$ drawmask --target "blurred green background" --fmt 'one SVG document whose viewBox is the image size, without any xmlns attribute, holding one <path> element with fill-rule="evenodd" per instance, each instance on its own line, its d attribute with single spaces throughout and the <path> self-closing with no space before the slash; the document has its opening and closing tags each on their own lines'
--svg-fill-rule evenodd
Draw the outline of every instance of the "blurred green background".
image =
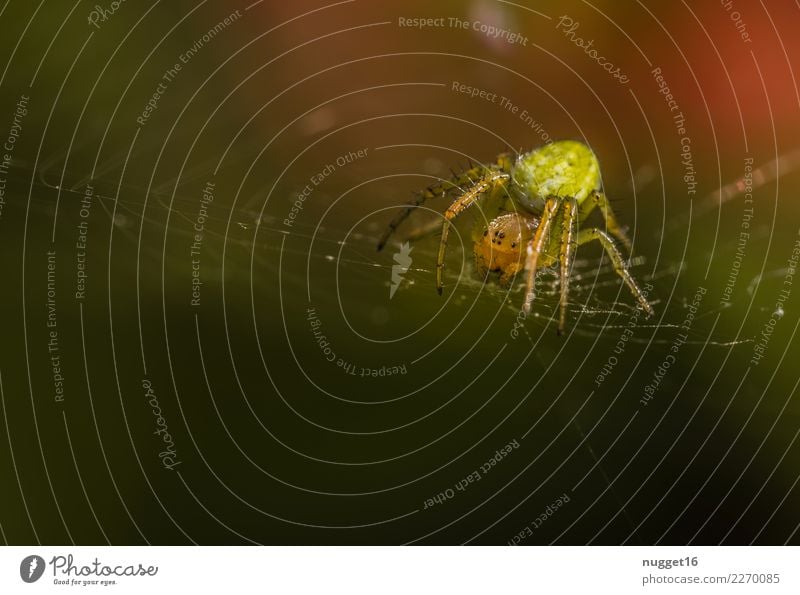
<svg viewBox="0 0 800 595">
<path fill-rule="evenodd" d="M 101 4 L 9 2 L 3 8 L 0 139 L 13 134 L 0 216 L 2 274 L 1 537 L 9 544 L 352 544 L 798 543 L 798 498 L 797 305 L 790 261 L 800 228 L 798 154 L 797 5 L 788 0 L 763 4 L 600 2 L 264 2 L 211 1 Z M 484 285 L 473 275 L 469 232 L 479 213 L 466 215 L 450 244 L 444 297 L 434 292 L 436 234 L 413 243 L 411 267 L 390 299 L 396 242 L 379 254 L 374 246 L 399 205 L 470 160 L 489 163 L 501 151 L 528 151 L 548 138 L 582 138 L 600 158 L 605 190 L 634 239 L 633 275 L 653 287 L 654 319 L 637 318 L 633 301 L 595 245 L 579 249 L 566 337 L 555 335 L 553 277 L 543 276 L 534 315 L 515 329 L 522 289 Z M 396 239 L 438 216 L 448 205 L 439 199 L 411 217 Z M 685 343 L 674 348 L 699 287 L 705 290 Z M 502 103 L 454 91 L 454 81 L 508 99 Z M 640 402 L 664 361 L 671 363 L 647 405 Z M 653 71 L 659 68 L 679 108 L 671 111 Z M 601 55 L 629 78 L 623 84 L 594 60 Z M 53 354 L 63 381 L 63 401 L 55 395 Z M 419 18 L 439 19 L 422 28 L 401 24 Z M 614 351 L 627 327 L 634 330 L 622 350 Z M 53 276 L 48 280 L 48 252 L 55 252 Z M 676 130 L 675 114 L 685 117 L 685 133 Z"/>
</svg>

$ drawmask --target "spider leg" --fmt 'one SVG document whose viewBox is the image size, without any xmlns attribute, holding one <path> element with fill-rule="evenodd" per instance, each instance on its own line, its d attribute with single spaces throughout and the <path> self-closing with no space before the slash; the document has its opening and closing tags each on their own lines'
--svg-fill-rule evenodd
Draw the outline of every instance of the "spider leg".
<svg viewBox="0 0 800 595">
<path fill-rule="evenodd" d="M 460 173 L 454 171 L 452 178 L 448 180 L 442 180 L 430 186 L 424 190 L 416 194 L 416 198 L 392 220 L 377 245 L 377 251 L 381 251 L 399 226 L 414 210 L 428 200 L 447 195 L 457 190 L 470 188 L 477 182 L 494 170 L 481 165 L 476 165 Z"/>
<path fill-rule="evenodd" d="M 437 197 L 429 188 L 417 194 L 417 198 L 412 202 L 396 216 L 392 220 L 383 235 L 380 239 L 377 246 L 377 251 L 380 252 L 399 226 L 413 211 L 427 200 Z M 445 194 L 447 190 L 442 190 L 441 195 Z"/>
<path fill-rule="evenodd" d="M 603 246 L 612 263 L 615 271 L 624 281 L 632 293 L 648 316 L 654 314 L 654 311 L 628 270 L 627 266 L 621 254 L 615 245 L 613 239 L 604 231 L 597 228 L 591 228 L 580 230 L 577 235 L 577 244 L 581 245 L 597 239 Z"/>
<path fill-rule="evenodd" d="M 404 235 L 403 241 L 415 242 L 423 238 L 433 234 L 441 229 L 442 222 L 437 216 L 437 218 L 416 227 Z"/>
<path fill-rule="evenodd" d="M 569 279 L 575 252 L 576 244 L 576 240 L 575 225 L 577 217 L 577 208 L 574 200 L 567 200 L 564 204 L 563 226 L 560 250 L 560 308 L 559 321 L 557 332 L 559 335 L 563 334 L 566 320 L 566 312 L 569 290 Z"/>
<path fill-rule="evenodd" d="M 476 202 L 490 190 L 495 189 L 511 177 L 505 172 L 491 170 L 478 180 L 461 196 L 452 203 L 445 213 L 436 266 L 436 285 L 438 293 L 442 295 L 443 285 L 443 273 L 449 230 L 452 221 Z"/>
<path fill-rule="evenodd" d="M 591 195 L 582 203 L 579 220 L 583 221 L 595 208 L 599 208 L 606 223 L 606 227 L 607 231 L 620 241 L 629 253 L 632 247 L 631 242 L 623 228 L 619 223 L 611 207 L 608 199 L 603 192 L 597 191 Z"/>
<path fill-rule="evenodd" d="M 526 296 L 523 305 L 523 310 L 526 314 L 530 313 L 531 305 L 534 299 L 535 293 L 535 279 L 538 260 L 542 250 L 549 235 L 549 230 L 557 210 L 560 204 L 559 199 L 551 197 L 545 201 L 544 210 L 538 227 L 533 238 L 527 248 L 527 256 L 525 268 L 528 270 L 528 274 L 526 286 Z"/>
<path fill-rule="evenodd" d="M 504 202 L 505 189 L 498 185 L 488 193 L 482 202 L 480 207 L 483 213 L 484 220 L 488 222 L 495 218 L 501 213 Z M 441 218 L 437 218 L 424 223 L 415 227 L 403 236 L 403 241 L 415 242 L 421 239 L 441 231 L 442 223 Z M 481 227 L 475 227 L 473 241 L 479 240 Z"/>
</svg>

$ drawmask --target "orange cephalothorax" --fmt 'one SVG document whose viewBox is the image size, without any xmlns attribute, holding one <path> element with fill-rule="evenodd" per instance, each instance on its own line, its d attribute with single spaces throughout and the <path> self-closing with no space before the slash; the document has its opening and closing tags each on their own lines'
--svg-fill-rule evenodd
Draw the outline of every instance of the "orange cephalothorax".
<svg viewBox="0 0 800 595">
<path fill-rule="evenodd" d="M 476 266 L 480 275 L 485 276 L 487 272 L 498 274 L 500 283 L 508 284 L 516 274 L 524 268 L 527 247 L 538 224 L 538 219 L 529 215 L 525 216 L 517 213 L 506 213 L 489 222 L 488 226 L 474 243 L 474 253 Z"/>
</svg>

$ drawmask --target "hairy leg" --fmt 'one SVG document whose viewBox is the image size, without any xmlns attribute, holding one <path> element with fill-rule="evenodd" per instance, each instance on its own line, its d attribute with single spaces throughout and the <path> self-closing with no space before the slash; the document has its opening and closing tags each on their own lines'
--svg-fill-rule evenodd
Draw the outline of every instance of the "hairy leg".
<svg viewBox="0 0 800 595">
<path fill-rule="evenodd" d="M 377 252 L 382 251 L 388 241 L 400 225 L 412 212 L 426 201 L 430 199 L 445 195 L 452 189 L 458 188 L 457 184 L 445 181 L 441 183 L 430 187 L 416 194 L 416 199 L 408 204 L 406 208 L 402 209 L 398 215 L 393 218 L 388 227 L 380 239 L 377 245 Z"/>
<path fill-rule="evenodd" d="M 560 305 L 559 322 L 557 331 L 560 336 L 564 331 L 566 319 L 566 312 L 569 290 L 569 279 L 575 252 L 576 242 L 576 234 L 575 227 L 577 216 L 577 210 L 575 201 L 571 200 L 566 200 L 564 206 L 563 227 L 562 232 L 560 252 Z"/>
<path fill-rule="evenodd" d="M 531 305 L 535 296 L 535 279 L 538 262 L 541 253 L 546 244 L 555 213 L 560 205 L 558 199 L 550 197 L 545 202 L 544 211 L 535 234 L 528 247 L 526 266 L 528 273 L 526 288 L 525 300 L 523 304 L 523 310 L 526 314 L 530 313 Z"/>
<path fill-rule="evenodd" d="M 479 206 L 485 223 L 487 224 L 493 219 L 499 215 L 503 207 L 506 193 L 502 185 L 497 185 L 495 188 L 486 193 L 487 195 L 480 202 Z M 414 242 L 440 231 L 442 227 L 442 219 L 438 217 L 413 228 L 402 236 L 402 241 Z M 482 229 L 485 229 L 485 226 L 475 226 L 473 241 L 478 239 Z"/>
<path fill-rule="evenodd" d="M 442 223 L 439 217 L 434 219 L 414 228 L 406 234 L 402 236 L 402 241 L 416 242 L 416 241 L 433 234 L 441 229 Z"/>
<path fill-rule="evenodd" d="M 454 171 L 452 178 L 448 180 L 443 180 L 430 186 L 424 190 L 416 194 L 416 198 L 392 220 L 377 245 L 377 250 L 381 251 L 399 226 L 414 210 L 428 200 L 439 197 L 448 195 L 460 190 L 467 191 L 488 175 L 499 172 L 508 174 L 514 163 L 510 154 L 502 154 L 498 156 L 496 164 L 492 166 L 474 165 L 470 164 L 469 168 L 459 173 Z"/>
<path fill-rule="evenodd" d="M 452 220 L 456 218 L 488 192 L 492 190 L 496 190 L 509 179 L 509 175 L 499 171 L 489 171 L 484 177 L 474 183 L 466 192 L 453 202 L 444 214 L 445 219 L 442 225 L 442 232 L 436 266 L 436 285 L 438 293 L 442 295 L 443 283 L 443 273 L 449 230 Z"/>
<path fill-rule="evenodd" d="M 625 282 L 633 295 L 638 301 L 648 316 L 654 314 L 654 311 L 631 275 L 621 254 L 615 245 L 611 237 L 604 231 L 597 228 L 590 228 L 579 231 L 577 238 L 577 244 L 580 245 L 596 240 L 602 244 L 613 265 L 615 271 Z"/>
<path fill-rule="evenodd" d="M 621 242 L 629 253 L 632 247 L 631 242 L 623 228 L 619 223 L 611 207 L 608 199 L 604 193 L 600 192 L 595 192 L 594 194 L 586 198 L 581 205 L 580 210 L 579 220 L 583 222 L 595 208 L 599 208 L 606 223 L 607 231 Z"/>
</svg>

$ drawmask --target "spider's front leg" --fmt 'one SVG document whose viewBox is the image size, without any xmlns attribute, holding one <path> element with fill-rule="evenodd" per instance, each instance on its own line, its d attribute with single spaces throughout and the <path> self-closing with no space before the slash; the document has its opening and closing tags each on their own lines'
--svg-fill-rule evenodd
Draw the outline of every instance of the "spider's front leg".
<svg viewBox="0 0 800 595">
<path fill-rule="evenodd" d="M 512 155 L 504 153 L 498 156 L 496 164 L 492 166 L 476 165 L 470 164 L 470 168 L 460 172 L 453 172 L 452 178 L 448 180 L 441 180 L 417 194 L 417 198 L 406 206 L 390 223 L 377 245 L 377 251 L 381 251 L 400 225 L 417 208 L 430 199 L 446 196 L 460 190 L 468 191 L 492 173 L 501 172 L 509 173 L 513 163 Z"/>
<path fill-rule="evenodd" d="M 483 177 L 478 180 L 457 199 L 452 203 L 445 213 L 436 267 L 436 283 L 437 291 L 441 296 L 443 289 L 443 272 L 447 246 L 447 241 L 452 220 L 457 217 L 474 204 L 483 196 L 490 192 L 501 190 L 503 186 L 510 176 L 505 171 L 489 170 Z"/>
<path fill-rule="evenodd" d="M 564 204 L 563 226 L 560 251 L 560 302 L 559 323 L 557 329 L 558 336 L 564 333 L 566 318 L 566 313 L 569 291 L 569 280 L 577 242 L 575 229 L 577 218 L 577 207 L 575 201 L 571 199 L 567 199 Z"/>
<path fill-rule="evenodd" d="M 602 244 L 613 265 L 615 271 L 624 281 L 645 312 L 649 316 L 654 314 L 653 309 L 631 275 L 623 257 L 615 245 L 609 234 L 604 231 L 597 228 L 591 228 L 579 231 L 577 238 L 577 244 L 579 245 L 596 240 Z"/>
<path fill-rule="evenodd" d="M 619 223 L 610 205 L 609 199 L 602 191 L 597 191 L 584 200 L 580 208 L 579 221 L 583 222 L 595 208 L 599 209 L 606 223 L 607 231 L 621 242 L 628 252 L 630 253 L 632 246 L 630 239 L 624 229 Z"/>
<path fill-rule="evenodd" d="M 538 227 L 535 234 L 527 248 L 526 268 L 528 272 L 526 288 L 525 300 L 523 304 L 523 310 L 526 315 L 530 313 L 532 303 L 535 296 L 535 280 L 539 257 L 548 239 L 552 223 L 556 213 L 561 203 L 559 198 L 555 197 L 551 197 L 545 200 L 544 210 Z"/>
</svg>

